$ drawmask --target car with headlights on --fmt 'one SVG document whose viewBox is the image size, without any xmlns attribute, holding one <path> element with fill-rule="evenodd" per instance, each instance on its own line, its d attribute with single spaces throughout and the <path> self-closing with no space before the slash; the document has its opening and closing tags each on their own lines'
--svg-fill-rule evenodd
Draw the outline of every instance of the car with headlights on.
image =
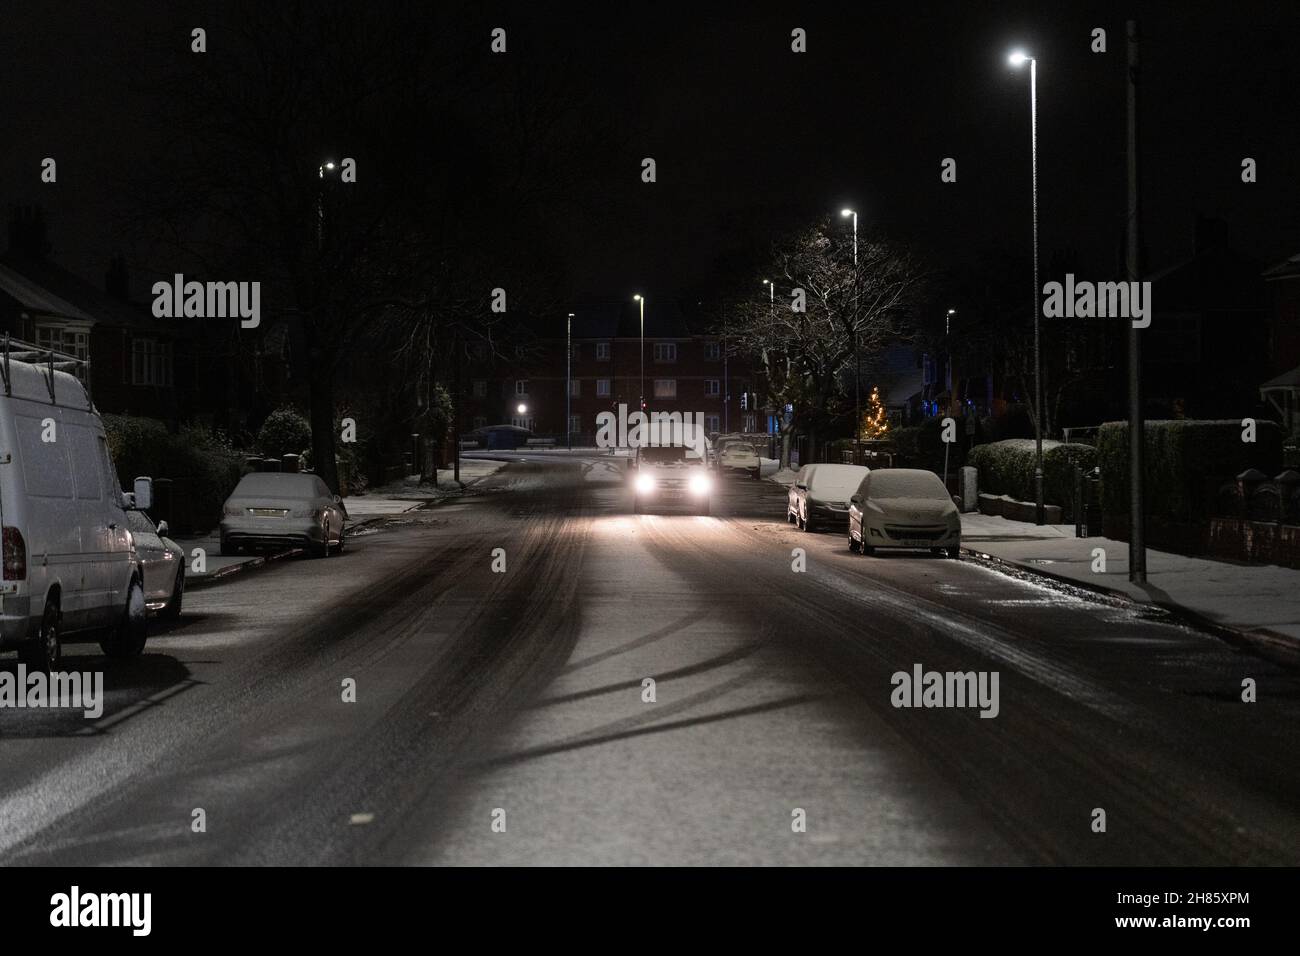
<svg viewBox="0 0 1300 956">
<path fill-rule="evenodd" d="M 960 558 L 961 515 L 941 479 L 934 472 L 917 469 L 887 468 L 872 471 L 864 477 L 849 503 L 848 543 L 850 551 L 872 556 L 878 549 L 924 549 L 946 553 L 951 558 Z"/>
<path fill-rule="evenodd" d="M 709 515 L 713 480 L 709 472 L 707 456 L 688 446 L 644 446 L 637 449 L 631 473 L 631 480 L 635 513 L 665 509 L 685 510 L 698 515 Z"/>
<path fill-rule="evenodd" d="M 744 472 L 756 479 L 760 477 L 761 471 L 761 462 L 757 451 L 752 444 L 742 441 L 729 441 L 724 444 L 717 460 L 717 469 L 720 475 L 730 472 Z"/>
<path fill-rule="evenodd" d="M 787 520 L 809 533 L 824 525 L 840 528 L 848 523 L 849 501 L 870 471 L 866 466 L 827 463 L 804 465 L 788 491 Z"/>
<path fill-rule="evenodd" d="M 169 529 L 166 520 L 156 523 L 144 512 L 139 510 L 127 511 L 127 521 L 143 571 L 146 608 L 161 618 L 172 619 L 178 618 L 182 610 L 185 582 L 185 553 L 176 542 L 167 537 Z"/>
<path fill-rule="evenodd" d="M 225 503 L 219 529 L 221 554 L 226 555 L 238 554 L 239 550 L 272 547 L 302 547 L 315 557 L 327 557 L 333 549 L 342 552 L 344 544 L 346 510 L 339 496 L 333 494 L 318 475 L 303 473 L 256 472 L 243 476 Z"/>
</svg>

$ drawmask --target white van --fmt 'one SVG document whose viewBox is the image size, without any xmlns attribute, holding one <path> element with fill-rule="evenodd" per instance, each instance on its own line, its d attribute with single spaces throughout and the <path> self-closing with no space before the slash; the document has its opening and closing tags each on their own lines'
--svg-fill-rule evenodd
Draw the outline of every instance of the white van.
<svg viewBox="0 0 1300 956">
<path fill-rule="evenodd" d="M 127 507 L 149 508 L 153 491 L 149 478 L 137 479 L 134 496 L 122 494 L 107 446 L 103 425 L 82 383 L 68 371 L 83 363 L 74 357 L 12 340 L 5 335 L 0 354 L 0 630 L 0 650 L 15 649 L 28 668 L 57 670 L 64 640 L 98 639 L 105 655 L 132 658 L 142 651 L 146 638 L 146 611 L 142 571 L 127 520 Z"/>
</svg>

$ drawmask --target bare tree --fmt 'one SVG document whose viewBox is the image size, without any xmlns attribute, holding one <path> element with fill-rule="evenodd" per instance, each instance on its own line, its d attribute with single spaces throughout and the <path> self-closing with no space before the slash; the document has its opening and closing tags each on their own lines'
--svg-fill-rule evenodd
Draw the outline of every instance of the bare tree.
<svg viewBox="0 0 1300 956">
<path fill-rule="evenodd" d="M 822 222 L 777 243 L 767 274 L 776 276 L 776 304 L 759 297 L 741 305 L 739 327 L 730 329 L 730 344 L 735 352 L 753 357 L 761 368 L 769 402 L 778 408 L 791 408 L 790 416 L 782 415 L 782 467 L 788 466 L 790 435 L 800 431 L 811 435 L 837 418 L 839 401 L 846 393 L 846 379 L 851 386 L 858 354 L 871 355 L 907 334 L 908 319 L 924 299 L 926 272 L 918 256 L 907 246 L 877 234 L 859 237 L 856 270 L 850 238 L 836 232 Z"/>
</svg>

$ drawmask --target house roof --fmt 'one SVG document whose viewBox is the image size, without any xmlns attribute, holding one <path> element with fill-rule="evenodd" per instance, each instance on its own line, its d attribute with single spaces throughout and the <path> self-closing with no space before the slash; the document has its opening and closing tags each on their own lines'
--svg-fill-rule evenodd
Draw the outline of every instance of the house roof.
<svg viewBox="0 0 1300 956">
<path fill-rule="evenodd" d="M 23 310 L 33 313 L 87 321 L 93 321 L 93 317 L 7 265 L 0 263 L 0 291 L 14 299 Z"/>
<path fill-rule="evenodd" d="M 22 303 L 27 310 L 40 314 L 97 321 L 112 325 L 156 328 L 162 325 L 147 306 L 117 298 L 94 284 L 45 259 L 32 259 L 11 252 L 0 259 L 0 288 Z M 21 295 L 15 295 L 6 285 L 6 278 Z"/>
<path fill-rule="evenodd" d="M 1300 252 L 1286 260 L 1271 267 L 1262 273 L 1263 277 L 1266 281 L 1275 281 L 1300 277 Z"/>
<path fill-rule="evenodd" d="M 1260 386 L 1261 392 L 1271 390 L 1284 390 L 1300 388 L 1300 367 L 1296 367 L 1266 382 Z"/>
</svg>

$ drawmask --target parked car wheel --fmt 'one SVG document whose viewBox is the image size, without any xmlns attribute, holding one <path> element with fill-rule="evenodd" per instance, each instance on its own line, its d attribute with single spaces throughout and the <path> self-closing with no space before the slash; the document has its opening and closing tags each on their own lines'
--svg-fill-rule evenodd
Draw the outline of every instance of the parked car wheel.
<svg viewBox="0 0 1300 956">
<path fill-rule="evenodd" d="M 57 605 L 52 601 L 47 601 L 37 637 L 19 646 L 18 650 L 19 660 L 30 670 L 38 670 L 47 673 L 57 668 L 61 659 L 61 616 Z"/>
<path fill-rule="evenodd" d="M 127 659 L 138 657 L 143 650 L 147 637 L 147 614 L 143 587 L 139 578 L 133 578 L 128 590 L 126 603 L 119 621 L 108 635 L 100 641 L 100 647 L 104 654 L 110 658 Z"/>
<path fill-rule="evenodd" d="M 328 537 L 328 519 L 323 517 L 321 529 L 321 544 L 313 546 L 312 551 L 313 556 L 317 558 L 327 558 L 330 554 L 330 547 Z"/>
<path fill-rule="evenodd" d="M 177 619 L 181 613 L 183 603 L 185 580 L 184 564 L 178 568 L 171 596 L 166 604 L 159 613 L 159 617 L 171 620 Z"/>
<path fill-rule="evenodd" d="M 960 547 L 952 547 L 947 549 L 947 556 L 951 559 L 960 560 L 961 554 Z"/>
<path fill-rule="evenodd" d="M 872 546 L 867 544 L 865 538 L 860 544 L 860 554 L 870 557 L 875 555 L 876 549 Z"/>
<path fill-rule="evenodd" d="M 802 526 L 803 530 L 810 533 L 814 531 L 816 526 L 814 520 L 805 512 L 803 519 Z"/>
<path fill-rule="evenodd" d="M 753 469 L 751 473 L 753 479 L 758 480 L 761 478 L 761 465 L 760 468 Z"/>
<path fill-rule="evenodd" d="M 848 548 L 851 553 L 856 553 L 858 550 L 858 545 L 852 535 L 851 528 L 848 533 Z"/>
<path fill-rule="evenodd" d="M 344 528 L 340 528 L 338 540 L 336 546 L 337 553 L 341 554 L 344 550 L 345 532 Z"/>
</svg>

